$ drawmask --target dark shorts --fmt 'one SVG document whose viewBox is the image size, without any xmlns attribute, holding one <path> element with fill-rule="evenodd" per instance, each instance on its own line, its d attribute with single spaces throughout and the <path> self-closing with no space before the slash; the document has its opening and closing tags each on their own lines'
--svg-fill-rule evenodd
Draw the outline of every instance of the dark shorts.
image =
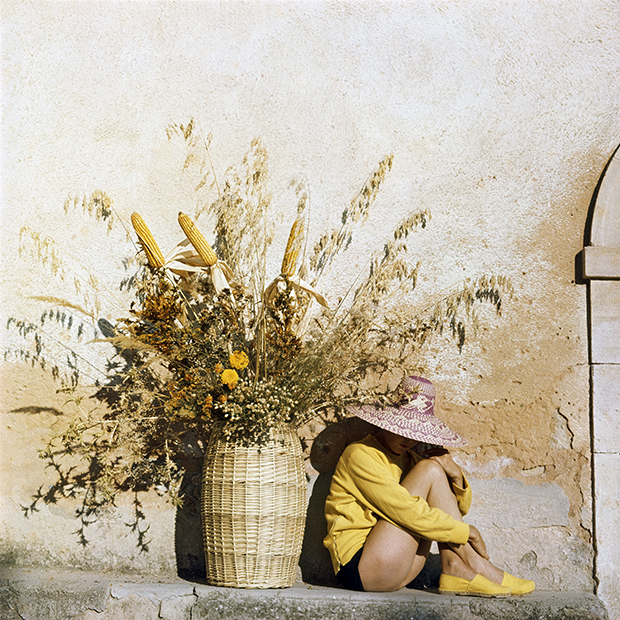
<svg viewBox="0 0 620 620">
<path fill-rule="evenodd" d="M 362 546 L 348 563 L 341 567 L 337 574 L 337 578 L 343 587 L 350 590 L 365 591 L 359 573 L 359 564 L 363 550 Z"/>
</svg>

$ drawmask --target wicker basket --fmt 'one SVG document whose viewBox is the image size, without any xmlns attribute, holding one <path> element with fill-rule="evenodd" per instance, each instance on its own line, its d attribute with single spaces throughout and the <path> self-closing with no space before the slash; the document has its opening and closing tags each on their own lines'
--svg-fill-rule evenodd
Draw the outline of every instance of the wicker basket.
<svg viewBox="0 0 620 620">
<path fill-rule="evenodd" d="M 273 588 L 288 587 L 294 584 L 304 531 L 307 505 L 307 484 L 303 468 L 303 458 L 299 437 L 292 427 L 287 426 L 273 429 L 268 443 L 260 447 L 244 447 L 228 441 L 214 428 L 206 451 L 203 473 L 202 502 L 203 532 L 206 558 L 207 580 L 212 585 L 246 588 Z"/>
</svg>

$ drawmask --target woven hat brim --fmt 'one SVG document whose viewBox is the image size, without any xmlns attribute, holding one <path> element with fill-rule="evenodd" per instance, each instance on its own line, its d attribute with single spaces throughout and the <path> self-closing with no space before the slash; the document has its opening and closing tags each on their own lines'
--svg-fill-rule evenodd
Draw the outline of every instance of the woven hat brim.
<svg viewBox="0 0 620 620">
<path fill-rule="evenodd" d="M 468 443 L 466 439 L 451 429 L 432 413 L 421 413 L 408 407 L 378 407 L 371 405 L 350 405 L 345 407 L 348 412 L 378 427 L 404 437 L 420 442 L 454 448 L 464 446 Z"/>
</svg>

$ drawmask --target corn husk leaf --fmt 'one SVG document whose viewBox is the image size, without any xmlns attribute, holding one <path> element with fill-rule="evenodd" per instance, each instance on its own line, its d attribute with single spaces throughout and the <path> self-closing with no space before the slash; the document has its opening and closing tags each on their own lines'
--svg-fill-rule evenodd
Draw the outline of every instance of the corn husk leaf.
<svg viewBox="0 0 620 620">
<path fill-rule="evenodd" d="M 298 275 L 285 276 L 281 274 L 272 281 L 265 290 L 264 295 L 265 302 L 270 306 L 277 294 L 286 290 L 286 277 L 297 294 L 301 291 L 308 293 L 318 301 L 324 308 L 329 308 L 327 300 L 313 287 Z"/>
<path fill-rule="evenodd" d="M 211 266 L 207 265 L 187 238 L 172 249 L 165 257 L 165 263 L 164 267 L 179 276 L 186 278 L 192 273 L 204 273 L 210 275 L 214 286 L 218 294 L 236 284 L 235 276 L 230 268 L 224 261 L 218 260 Z"/>
</svg>

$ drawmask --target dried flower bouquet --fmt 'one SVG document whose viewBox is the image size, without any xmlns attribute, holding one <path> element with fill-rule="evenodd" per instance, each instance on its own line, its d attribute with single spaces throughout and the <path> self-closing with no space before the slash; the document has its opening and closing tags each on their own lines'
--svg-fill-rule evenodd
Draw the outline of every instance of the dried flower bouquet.
<svg viewBox="0 0 620 620">
<path fill-rule="evenodd" d="M 179 214 L 179 225 L 186 238 L 165 256 L 140 214 L 133 213 L 131 221 L 145 260 L 137 275 L 130 279 L 136 296 L 125 316 L 111 324 L 99 319 L 98 326 L 117 352 L 108 365 L 107 378 L 97 386 L 96 398 L 108 405 L 101 416 L 83 409 L 41 452 L 59 471 L 58 494 L 73 495 L 82 488 L 85 505 L 96 506 L 112 501 L 119 490 L 154 487 L 167 492 L 176 505 L 183 501 L 179 487 L 190 444 L 196 447 L 218 421 L 218 430 L 245 444 L 262 444 L 272 426 L 287 422 L 299 427 L 312 418 L 339 418 L 347 401 L 383 398 L 384 377 L 398 370 L 404 372 L 432 334 L 448 331 L 462 348 L 468 328 L 476 328 L 476 302 L 490 302 L 499 314 L 503 295 L 512 291 L 508 280 L 499 276 L 482 276 L 441 294 L 433 304 L 421 307 L 413 299 L 419 266 L 407 257 L 407 239 L 416 229 L 425 228 L 431 218 L 427 209 L 414 212 L 398 224 L 380 251 L 339 300 L 320 293 L 321 277 L 349 248 L 356 229 L 363 224 L 392 165 L 392 156 L 383 159 L 342 214 L 341 228 L 322 235 L 309 251 L 307 238 L 309 199 L 303 187 L 299 188 L 297 214 L 282 256 L 280 273 L 268 278 L 266 265 L 273 234 L 268 225 L 271 199 L 268 189 L 267 153 L 259 140 L 254 141 L 240 168 L 229 173 L 221 190 L 211 171 L 209 145 L 191 121 L 187 126 L 171 126 L 169 136 L 181 136 L 188 146 L 188 162 L 199 160 L 205 175 L 198 188 L 205 188 L 209 174 L 218 196 L 199 209 L 215 221 L 213 249 L 190 216 Z M 43 364 L 47 361 L 41 325 L 11 321 L 25 336 L 35 338 L 34 352 L 21 353 L 23 358 Z M 118 218 L 108 197 L 101 192 L 83 204 L 86 210 L 109 222 Z M 56 255 L 36 232 L 23 232 L 45 262 Z M 61 470 L 59 458 L 78 456 L 87 460 L 87 470 Z M 81 305 L 66 300 L 60 305 L 75 312 Z"/>
</svg>

